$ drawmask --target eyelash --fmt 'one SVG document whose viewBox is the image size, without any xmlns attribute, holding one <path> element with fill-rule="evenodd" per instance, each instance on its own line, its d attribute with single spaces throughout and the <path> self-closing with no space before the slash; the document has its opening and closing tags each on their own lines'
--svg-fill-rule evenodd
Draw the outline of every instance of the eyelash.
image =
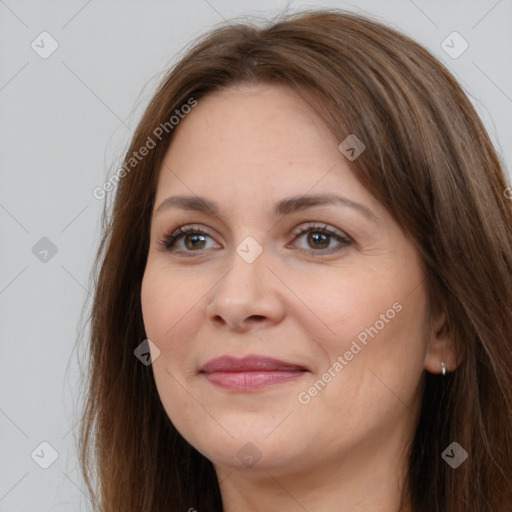
<svg viewBox="0 0 512 512">
<path fill-rule="evenodd" d="M 337 247 L 328 249 L 300 249 L 304 251 L 314 253 L 321 252 L 327 254 L 341 250 L 345 247 L 350 245 L 354 242 L 348 237 L 330 228 L 325 224 L 311 224 L 293 232 L 294 241 L 303 235 L 310 232 L 324 234 L 334 238 L 342 245 Z M 210 236 L 208 232 L 202 228 L 189 225 L 190 226 L 181 226 L 171 233 L 165 235 L 163 239 L 158 240 L 158 244 L 164 252 L 180 253 L 189 256 L 196 252 L 200 252 L 203 250 L 192 251 L 172 250 L 172 248 L 179 239 L 189 234 L 196 234 Z"/>
</svg>

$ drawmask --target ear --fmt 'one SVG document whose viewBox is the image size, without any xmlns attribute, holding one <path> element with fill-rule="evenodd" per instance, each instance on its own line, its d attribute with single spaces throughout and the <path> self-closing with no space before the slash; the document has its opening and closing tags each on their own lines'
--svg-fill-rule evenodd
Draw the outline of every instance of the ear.
<svg viewBox="0 0 512 512">
<path fill-rule="evenodd" d="M 445 365 L 447 373 L 455 370 L 461 362 L 457 354 L 453 334 L 449 328 L 444 311 L 440 311 L 431 317 L 429 329 L 429 337 L 424 364 L 426 370 L 435 374 L 441 374 L 442 368 L 441 361 Z"/>
</svg>

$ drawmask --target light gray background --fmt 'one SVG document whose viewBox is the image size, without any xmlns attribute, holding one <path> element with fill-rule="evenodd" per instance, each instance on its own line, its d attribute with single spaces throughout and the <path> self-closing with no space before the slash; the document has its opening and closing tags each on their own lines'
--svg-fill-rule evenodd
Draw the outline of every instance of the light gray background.
<svg viewBox="0 0 512 512">
<path fill-rule="evenodd" d="M 303 6 L 332 6 L 369 13 L 414 37 L 445 62 L 464 87 L 484 121 L 508 169 L 512 158 L 512 0 L 437 1 L 409 0 L 308 2 L 211 0 L 169 1 L 116 1 L 96 0 L 50 1 L 0 0 L 1 63 L 0 68 L 0 150 L 1 166 L 0 217 L 2 243 L 0 285 L 1 328 L 0 389 L 0 512 L 89 510 L 77 468 L 75 415 L 78 402 L 78 367 L 73 349 L 82 306 L 86 297 L 90 270 L 98 242 L 102 202 L 94 198 L 91 191 L 105 182 L 107 172 L 115 172 L 140 115 L 157 82 L 159 74 L 172 64 L 181 50 L 197 36 L 222 21 L 245 14 L 272 15 L 288 7 L 291 12 Z M 457 60 L 449 56 L 440 45 L 453 30 L 459 32 L 470 46 Z M 45 60 L 30 45 L 45 30 L 58 42 L 58 49 Z M 31 250 L 42 237 L 48 237 L 57 248 L 57 253 L 43 262 Z M 37 448 L 44 440 L 58 452 L 58 458 L 44 470 L 30 456 L 37 447 L 35 460 L 50 462 L 51 453 L 47 447 Z"/>
</svg>

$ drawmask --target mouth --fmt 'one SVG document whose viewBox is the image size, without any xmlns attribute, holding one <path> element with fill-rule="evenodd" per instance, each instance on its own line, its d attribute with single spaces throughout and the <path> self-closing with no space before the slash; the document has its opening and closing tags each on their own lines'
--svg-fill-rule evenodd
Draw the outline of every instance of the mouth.
<svg viewBox="0 0 512 512">
<path fill-rule="evenodd" d="M 266 357 L 254 356 L 239 358 L 224 356 L 211 360 L 205 364 L 200 371 L 211 384 L 222 389 L 233 391 L 254 391 L 292 381 L 301 377 L 308 372 L 307 368 L 300 365 Z"/>
</svg>

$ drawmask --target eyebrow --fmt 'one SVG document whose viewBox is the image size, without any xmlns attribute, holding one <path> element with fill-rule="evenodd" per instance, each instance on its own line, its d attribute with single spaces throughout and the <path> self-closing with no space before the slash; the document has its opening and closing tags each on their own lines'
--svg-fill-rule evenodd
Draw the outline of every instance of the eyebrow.
<svg viewBox="0 0 512 512">
<path fill-rule="evenodd" d="M 328 205 L 339 205 L 353 209 L 373 221 L 377 223 L 377 218 L 369 208 L 346 197 L 328 193 L 323 194 L 305 195 L 286 198 L 277 202 L 274 208 L 275 215 L 285 215 L 317 206 Z M 217 216 L 220 215 L 220 208 L 217 202 L 198 196 L 177 195 L 171 196 L 163 200 L 155 211 L 155 214 L 173 208 L 178 208 L 191 211 L 195 211 Z"/>
</svg>

